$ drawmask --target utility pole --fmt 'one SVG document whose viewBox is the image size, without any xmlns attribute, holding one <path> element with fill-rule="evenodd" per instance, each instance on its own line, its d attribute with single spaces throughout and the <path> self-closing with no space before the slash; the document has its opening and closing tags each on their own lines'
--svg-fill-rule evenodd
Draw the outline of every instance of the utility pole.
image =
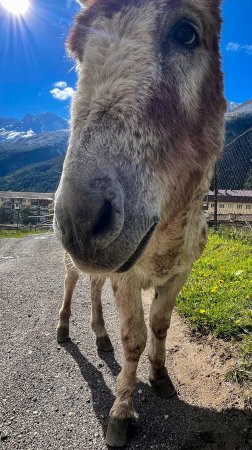
<svg viewBox="0 0 252 450">
<path fill-rule="evenodd" d="M 214 172 L 214 227 L 217 231 L 218 225 L 218 184 L 217 165 L 215 165 Z"/>
</svg>

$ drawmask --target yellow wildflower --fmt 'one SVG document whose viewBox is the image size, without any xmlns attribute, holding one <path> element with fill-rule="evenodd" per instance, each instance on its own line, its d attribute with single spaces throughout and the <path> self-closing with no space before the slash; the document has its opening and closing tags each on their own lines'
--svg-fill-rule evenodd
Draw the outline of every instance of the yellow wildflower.
<svg viewBox="0 0 252 450">
<path fill-rule="evenodd" d="M 211 289 L 211 293 L 216 293 L 217 289 L 218 291 L 218 286 L 217 285 L 213 286 L 213 288 Z"/>
</svg>

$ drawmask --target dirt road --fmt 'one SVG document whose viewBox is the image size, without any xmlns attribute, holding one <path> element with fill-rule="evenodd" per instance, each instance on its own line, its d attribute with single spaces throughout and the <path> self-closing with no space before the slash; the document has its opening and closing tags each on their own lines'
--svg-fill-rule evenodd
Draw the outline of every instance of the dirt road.
<svg viewBox="0 0 252 450">
<path fill-rule="evenodd" d="M 49 449 L 66 450 L 106 450 L 104 436 L 109 410 L 113 402 L 115 378 L 121 367 L 121 348 L 118 321 L 109 283 L 104 287 L 103 302 L 107 327 L 115 348 L 114 354 L 97 354 L 94 337 L 90 329 L 90 310 L 88 277 L 79 282 L 74 296 L 71 325 L 71 340 L 62 346 L 56 343 L 55 332 L 58 310 L 61 302 L 63 285 L 62 251 L 53 236 L 33 236 L 24 238 L 0 240 L 0 299 L 1 303 L 0 322 L 0 357 L 0 447 L 9 450 L 45 450 Z M 148 364 L 147 351 L 143 354 L 138 371 L 139 380 L 135 397 L 135 407 L 140 417 L 134 421 L 129 449 L 204 450 L 252 450 L 252 411 L 244 408 L 240 389 L 224 381 L 224 375 L 230 363 L 227 346 L 216 346 L 215 340 L 205 339 L 197 340 L 191 336 L 186 325 L 175 315 L 167 343 L 167 364 L 172 379 L 178 391 L 178 396 L 167 400 L 156 398 L 148 384 Z M 144 293 L 146 314 L 148 313 L 150 293 Z"/>
</svg>

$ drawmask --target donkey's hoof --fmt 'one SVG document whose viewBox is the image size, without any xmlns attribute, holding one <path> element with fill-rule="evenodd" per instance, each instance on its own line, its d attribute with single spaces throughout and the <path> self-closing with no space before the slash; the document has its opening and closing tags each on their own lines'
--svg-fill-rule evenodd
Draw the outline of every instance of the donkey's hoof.
<svg viewBox="0 0 252 450">
<path fill-rule="evenodd" d="M 165 378 L 158 380 L 151 380 L 151 384 L 154 391 L 157 395 L 158 396 L 162 398 L 168 398 L 173 396 L 176 395 L 176 390 L 172 382 L 169 377 L 165 377 Z"/>
<path fill-rule="evenodd" d="M 131 419 L 127 419 L 121 420 L 114 418 L 110 418 L 107 429 L 106 438 L 106 442 L 108 446 L 113 447 L 119 448 L 124 447 L 127 443 L 129 439 L 129 431 L 131 423 Z"/>
<path fill-rule="evenodd" d="M 113 347 L 110 339 L 109 336 L 103 336 L 101 337 L 97 337 L 96 342 L 97 348 L 101 351 L 105 352 L 109 352 L 113 350 Z"/>
<path fill-rule="evenodd" d="M 65 326 L 66 327 L 59 326 L 57 329 L 57 339 L 58 343 L 62 343 L 66 341 L 69 337 L 69 328 Z"/>
</svg>

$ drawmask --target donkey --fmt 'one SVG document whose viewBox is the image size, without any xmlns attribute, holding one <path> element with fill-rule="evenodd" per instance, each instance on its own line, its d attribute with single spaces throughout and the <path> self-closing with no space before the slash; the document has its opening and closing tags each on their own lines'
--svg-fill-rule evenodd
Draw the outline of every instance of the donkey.
<svg viewBox="0 0 252 450">
<path fill-rule="evenodd" d="M 119 313 L 124 357 L 122 369 L 117 380 L 116 399 L 111 409 L 106 438 L 108 445 L 118 447 L 126 444 L 129 424 L 134 412 L 132 398 L 136 385 L 136 372 L 140 356 L 145 348 L 147 333 L 141 301 L 141 290 L 154 287 L 155 293 L 150 312 L 151 341 L 149 350 L 150 370 L 150 381 L 158 396 L 167 397 L 175 393 L 165 366 L 165 342 L 175 301 L 191 270 L 193 262 L 200 256 L 206 241 L 206 225 L 202 209 L 203 197 L 209 187 L 214 165 L 223 148 L 225 103 L 219 52 L 219 38 L 221 25 L 220 0 L 91 0 L 84 5 L 84 0 L 79 0 L 83 7 L 76 19 L 68 41 L 69 53 L 76 59 L 79 78 L 77 92 L 72 103 L 71 137 L 55 202 L 55 231 L 66 252 L 65 294 L 58 329 L 58 341 L 64 341 L 68 337 L 71 296 L 80 271 L 91 275 L 92 325 L 96 335 L 98 348 L 107 351 L 113 349 L 102 318 L 101 291 L 105 278 L 110 277 Z"/>
</svg>

